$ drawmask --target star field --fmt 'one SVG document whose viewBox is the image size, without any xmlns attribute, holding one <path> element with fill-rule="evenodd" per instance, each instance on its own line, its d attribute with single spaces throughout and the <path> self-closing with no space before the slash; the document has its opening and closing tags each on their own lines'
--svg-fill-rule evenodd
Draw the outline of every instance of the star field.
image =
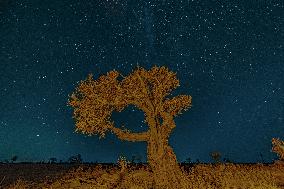
<svg viewBox="0 0 284 189">
<path fill-rule="evenodd" d="M 72 93 L 80 80 L 85 79 L 89 73 L 93 73 L 95 79 L 109 71 L 115 69 L 123 75 L 127 75 L 138 65 L 148 69 L 155 65 L 168 67 L 172 71 L 176 72 L 181 85 L 172 95 L 187 94 L 193 96 L 192 108 L 176 118 L 176 127 L 170 138 L 170 144 L 173 148 L 179 161 L 184 161 L 188 156 L 194 161 L 198 159 L 202 162 L 211 162 L 209 154 L 212 150 L 221 152 L 222 158 L 228 158 L 235 162 L 261 162 L 260 153 L 266 163 L 278 158 L 270 150 L 272 137 L 284 139 L 284 21 L 284 3 L 280 1 L 248 1 L 242 3 L 230 0 L 222 1 L 174 0 L 143 1 L 113 0 L 83 1 L 64 0 L 60 1 L 32 0 L 18 1 L 0 1 L 0 105 L 1 109 L 0 120 L 0 160 L 9 159 L 14 155 L 19 155 L 19 161 L 40 161 L 55 157 L 64 161 L 72 155 L 80 153 L 84 161 L 113 162 L 122 154 L 130 159 L 133 154 L 140 154 L 146 162 L 146 144 L 121 141 L 111 134 L 107 134 L 105 139 L 100 140 L 95 136 L 90 137 L 74 132 L 75 128 L 71 107 L 67 106 L 68 95 Z M 131 106 L 123 112 L 113 114 L 112 118 L 118 126 L 123 125 L 133 131 L 146 131 L 147 127 L 144 122 L 143 113 Z"/>
</svg>

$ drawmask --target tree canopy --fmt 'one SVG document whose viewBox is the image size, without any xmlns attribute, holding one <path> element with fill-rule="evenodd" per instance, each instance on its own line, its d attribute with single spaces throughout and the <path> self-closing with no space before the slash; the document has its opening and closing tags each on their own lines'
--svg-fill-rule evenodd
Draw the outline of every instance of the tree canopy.
<svg viewBox="0 0 284 189">
<path fill-rule="evenodd" d="M 114 126 L 114 122 L 110 120 L 111 114 L 114 110 L 120 112 L 126 107 L 131 104 L 145 112 L 146 122 L 148 122 L 147 115 L 159 116 L 164 119 L 168 116 L 175 116 L 181 113 L 182 110 L 186 110 L 190 107 L 191 97 L 187 95 L 181 95 L 171 98 L 167 98 L 171 91 L 179 86 L 179 81 L 176 77 L 176 73 L 170 71 L 165 67 L 158 67 L 156 66 L 148 71 L 141 67 L 139 67 L 128 76 L 124 78 L 118 71 L 113 70 L 104 75 L 100 76 L 97 80 L 93 80 L 93 75 L 89 74 L 86 80 L 81 81 L 74 92 L 70 97 L 68 104 L 74 108 L 74 118 L 76 122 L 76 130 L 88 135 L 99 134 L 100 138 L 105 136 L 106 131 L 110 130 L 119 136 L 126 135 L 129 133 L 128 139 L 131 141 L 137 141 L 133 138 L 144 140 L 147 136 L 147 132 L 135 134 L 126 129 L 122 130 Z M 122 80 L 118 80 L 119 76 L 121 76 Z"/>
</svg>

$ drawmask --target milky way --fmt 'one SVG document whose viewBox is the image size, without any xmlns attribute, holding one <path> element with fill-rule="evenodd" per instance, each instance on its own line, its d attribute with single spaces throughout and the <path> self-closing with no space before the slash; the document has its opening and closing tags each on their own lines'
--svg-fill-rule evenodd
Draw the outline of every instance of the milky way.
<svg viewBox="0 0 284 189">
<path fill-rule="evenodd" d="M 89 137 L 74 132 L 75 128 L 71 107 L 67 106 L 68 97 L 75 89 L 79 81 L 85 79 L 89 73 L 93 73 L 95 79 L 109 71 L 115 69 L 124 75 L 128 75 L 138 65 L 148 69 L 155 65 L 168 67 L 172 71 L 176 72 L 181 86 L 172 93 L 192 95 L 192 108 L 180 115 L 175 120 L 177 126 L 170 137 L 170 144 L 173 148 L 180 162 L 190 157 L 192 161 L 211 162 L 209 152 L 220 151 L 223 158 L 227 158 L 235 162 L 270 162 L 278 157 L 270 151 L 272 137 L 284 139 L 284 126 L 283 122 L 284 108 L 284 67 L 284 10 L 283 1 L 249 1 L 245 2 L 229 1 L 177 1 L 136 1 L 118 0 L 80 1 L 26 0 L 24 1 L 0 1 L 0 105 L 1 109 L 0 120 L 0 162 L 15 155 L 19 156 L 19 161 L 36 161 L 47 160 L 52 157 L 66 161 L 70 156 L 80 153 L 84 161 L 116 162 L 118 157 L 123 154 L 129 159 L 135 154 L 140 154 L 146 162 L 146 144 L 120 141 L 113 134 L 107 134 L 105 140 L 100 140 L 95 136 Z M 121 113 L 115 113 L 111 116 L 117 125 L 125 124 L 129 129 L 137 132 L 147 130 L 142 112 L 131 106 Z"/>
</svg>

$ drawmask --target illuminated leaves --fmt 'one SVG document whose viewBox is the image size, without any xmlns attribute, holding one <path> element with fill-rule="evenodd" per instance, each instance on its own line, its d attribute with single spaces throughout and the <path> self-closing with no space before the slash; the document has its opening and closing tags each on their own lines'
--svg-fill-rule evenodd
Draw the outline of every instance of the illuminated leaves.
<svg viewBox="0 0 284 189">
<path fill-rule="evenodd" d="M 152 104 L 157 105 L 161 102 L 163 98 L 171 92 L 171 91 L 179 86 L 179 82 L 177 78 L 175 73 L 171 72 L 165 67 L 158 67 L 154 66 L 153 68 L 148 71 L 140 67 L 122 81 L 122 86 L 126 91 L 126 96 L 142 101 L 146 99 L 151 101 Z M 149 107 L 151 109 L 151 105 L 147 104 L 143 104 Z"/>
<path fill-rule="evenodd" d="M 183 110 L 187 110 L 191 105 L 191 96 L 185 95 L 181 95 L 174 97 L 170 99 L 166 99 L 164 102 L 163 107 L 164 111 L 169 113 L 173 116 L 175 116 L 182 113 L 180 112 Z"/>
<path fill-rule="evenodd" d="M 74 107 L 74 118 L 76 122 L 76 132 L 80 131 L 85 134 L 98 134 L 102 137 L 104 137 L 106 131 L 114 125 L 109 119 L 114 108 L 120 109 L 122 110 L 124 106 L 119 98 L 121 95 L 121 91 L 118 84 L 117 77 L 120 75 L 115 71 L 110 71 L 106 76 L 102 76 L 96 81 L 93 80 L 93 76 L 90 74 L 86 80 L 80 82 L 74 93 L 70 96 L 69 105 Z"/>
<path fill-rule="evenodd" d="M 148 116 L 155 116 L 159 114 L 167 113 L 172 116 L 180 114 L 182 110 L 186 110 L 190 105 L 191 101 L 191 97 L 186 95 L 182 95 L 169 99 L 164 100 L 165 97 L 170 94 L 171 91 L 179 86 L 179 82 L 176 76 L 176 74 L 170 71 L 165 67 L 159 67 L 155 66 L 148 71 L 143 68 L 139 67 L 128 76 L 124 77 L 122 81 L 117 80 L 120 74 L 114 70 L 109 72 L 105 75 L 100 76 L 97 80 L 93 80 L 93 75 L 89 74 L 86 80 L 81 81 L 70 97 L 68 104 L 74 108 L 74 113 L 73 117 L 76 123 L 76 130 L 88 135 L 97 134 L 104 138 L 106 130 L 110 130 L 116 134 L 120 139 L 124 138 L 133 141 L 138 140 L 140 141 L 145 139 L 147 134 L 141 134 L 126 132 L 114 127 L 114 123 L 109 120 L 113 111 L 122 111 L 127 106 L 131 104 L 145 112 L 146 121 L 150 119 L 156 120 Z M 149 122 L 148 122 L 155 126 L 155 121 Z"/>
<path fill-rule="evenodd" d="M 284 161 L 284 141 L 282 141 L 279 139 L 273 138 L 272 141 L 273 146 L 272 149 L 273 152 L 277 153 L 277 155 L 281 158 L 279 159 Z"/>
</svg>

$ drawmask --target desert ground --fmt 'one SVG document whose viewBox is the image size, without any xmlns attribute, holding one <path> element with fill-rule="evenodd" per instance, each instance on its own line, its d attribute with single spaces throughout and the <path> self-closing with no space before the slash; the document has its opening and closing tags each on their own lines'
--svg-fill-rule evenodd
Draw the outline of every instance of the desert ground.
<svg viewBox="0 0 284 189">
<path fill-rule="evenodd" d="M 99 188 L 133 188 L 131 189 L 155 188 L 150 170 L 147 164 L 130 164 L 125 162 L 121 164 L 59 164 L 55 163 L 51 164 L 23 163 L 4 163 L 0 164 L 0 187 L 3 188 L 53 188 Z M 231 188 L 240 189 L 247 188 L 256 189 L 279 189 L 284 188 L 284 162 L 277 161 L 271 164 L 235 164 L 231 163 L 197 164 L 189 164 L 181 163 L 180 165 L 188 180 L 188 188 L 223 188 L 227 189 Z"/>
</svg>

